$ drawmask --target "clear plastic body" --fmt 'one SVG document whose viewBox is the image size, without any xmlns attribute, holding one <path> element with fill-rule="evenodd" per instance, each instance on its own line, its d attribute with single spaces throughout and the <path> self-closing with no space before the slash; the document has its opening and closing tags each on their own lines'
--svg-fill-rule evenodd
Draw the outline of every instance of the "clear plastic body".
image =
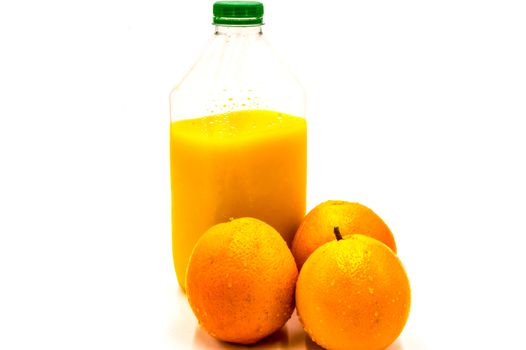
<svg viewBox="0 0 526 350">
<path fill-rule="evenodd" d="M 203 54 L 181 82 L 172 92 L 170 97 L 172 122 L 182 119 L 197 118 L 242 109 L 263 109 L 277 111 L 298 116 L 305 116 L 305 97 L 302 87 L 290 72 L 277 57 L 263 35 L 262 26 L 239 27 L 235 26 L 216 26 L 216 30 Z"/>
<path fill-rule="evenodd" d="M 180 285 L 184 290 L 184 276 L 191 251 L 199 237 L 212 225 L 234 218 L 248 216 L 258 218 L 272 225 L 289 244 L 305 212 L 306 168 L 306 142 L 305 99 L 303 90 L 297 81 L 276 56 L 262 34 L 262 26 L 218 26 L 204 53 L 178 86 L 174 88 L 170 96 L 171 120 L 172 239 L 174 264 Z"/>
</svg>

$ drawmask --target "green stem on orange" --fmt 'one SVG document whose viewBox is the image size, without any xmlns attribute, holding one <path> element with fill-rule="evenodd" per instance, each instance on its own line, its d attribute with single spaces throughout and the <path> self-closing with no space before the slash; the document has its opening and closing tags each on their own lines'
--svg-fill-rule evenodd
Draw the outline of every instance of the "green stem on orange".
<svg viewBox="0 0 526 350">
<path fill-rule="evenodd" d="M 343 239 L 338 226 L 334 227 L 334 233 L 336 237 L 336 238 L 338 241 Z"/>
</svg>

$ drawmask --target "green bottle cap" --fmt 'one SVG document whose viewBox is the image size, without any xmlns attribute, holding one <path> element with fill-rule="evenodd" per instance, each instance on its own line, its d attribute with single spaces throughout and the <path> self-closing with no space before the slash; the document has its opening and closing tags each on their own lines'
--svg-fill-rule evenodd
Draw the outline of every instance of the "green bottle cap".
<svg viewBox="0 0 526 350">
<path fill-rule="evenodd" d="M 213 24 L 220 25 L 248 26 L 255 25 L 259 25 L 263 24 L 263 20 L 264 8 L 262 2 L 252 1 L 216 1 L 213 6 Z"/>
</svg>

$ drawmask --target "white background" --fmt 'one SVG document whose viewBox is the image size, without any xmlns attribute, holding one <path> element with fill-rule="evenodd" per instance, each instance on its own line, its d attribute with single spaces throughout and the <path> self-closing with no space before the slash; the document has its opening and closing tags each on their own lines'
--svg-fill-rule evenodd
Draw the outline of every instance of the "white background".
<svg viewBox="0 0 526 350">
<path fill-rule="evenodd" d="M 308 94 L 309 148 L 308 209 L 328 198 L 362 202 L 380 214 L 392 229 L 412 284 L 413 302 L 409 323 L 392 349 L 526 349 L 524 339 L 526 307 L 525 267 L 526 203 L 526 6 L 523 1 L 479 1 L 457 0 L 427 1 L 290 1 L 266 0 L 265 34 L 302 82 Z M 211 1 L 170 0 L 2 1 L 0 5 L 0 349 L 204 349 L 222 347 L 200 330 L 176 283 L 171 261 L 168 94 L 197 57 L 211 34 Z M 261 348 L 316 348 L 302 333 L 295 319 Z"/>
</svg>

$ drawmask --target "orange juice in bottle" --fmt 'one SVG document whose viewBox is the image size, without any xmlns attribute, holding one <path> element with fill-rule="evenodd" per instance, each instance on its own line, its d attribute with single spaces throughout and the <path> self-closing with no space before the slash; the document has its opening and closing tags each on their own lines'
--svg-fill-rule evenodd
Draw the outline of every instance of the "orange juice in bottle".
<svg viewBox="0 0 526 350">
<path fill-rule="evenodd" d="M 184 79 L 171 93 L 171 127 L 170 136 L 172 207 L 172 244 L 174 265 L 179 283 L 183 290 L 187 263 L 195 242 L 211 225 L 240 217 L 255 217 L 272 225 L 289 244 L 305 213 L 306 193 L 306 155 L 307 135 L 304 94 L 300 86 L 272 52 L 262 34 L 263 5 L 259 2 L 243 1 L 219 1 L 214 4 L 214 22 L 216 30 L 205 52 Z"/>
</svg>

